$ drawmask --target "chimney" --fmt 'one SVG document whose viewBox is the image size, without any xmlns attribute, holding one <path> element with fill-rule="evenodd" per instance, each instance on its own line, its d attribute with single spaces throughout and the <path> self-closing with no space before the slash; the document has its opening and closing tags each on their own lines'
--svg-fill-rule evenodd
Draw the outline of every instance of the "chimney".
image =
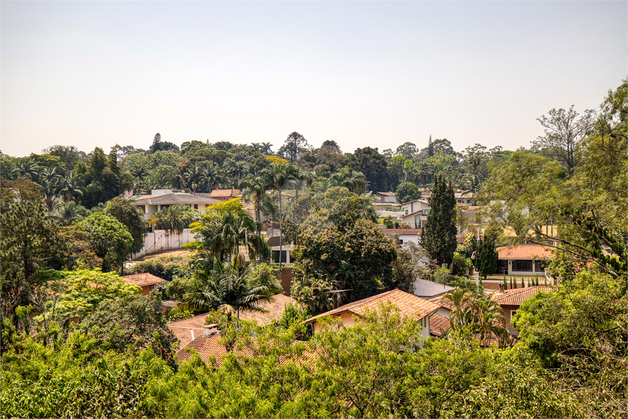
<svg viewBox="0 0 628 419">
<path fill-rule="evenodd" d="M 216 324 L 211 324 L 209 325 L 204 325 L 204 337 L 208 338 L 218 333 L 218 325 Z"/>
<path fill-rule="evenodd" d="M 504 292 L 504 286 L 503 284 L 499 284 L 499 294 L 503 294 Z"/>
</svg>

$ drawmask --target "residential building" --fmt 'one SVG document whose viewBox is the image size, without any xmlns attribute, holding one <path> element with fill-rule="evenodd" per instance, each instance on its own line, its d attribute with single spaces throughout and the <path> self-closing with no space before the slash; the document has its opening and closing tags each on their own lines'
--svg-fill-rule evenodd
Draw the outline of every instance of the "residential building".
<svg viewBox="0 0 628 419">
<path fill-rule="evenodd" d="M 123 276 L 119 277 L 127 282 L 127 283 L 136 285 L 142 288 L 139 294 L 145 295 L 149 294 L 158 284 L 162 283 L 166 283 L 167 281 L 163 279 L 149 273 L 143 273 Z"/>
<path fill-rule="evenodd" d="M 396 204 L 397 202 L 395 195 L 393 192 L 377 192 L 376 195 L 377 199 L 377 203 L 383 203 Z"/>
<path fill-rule="evenodd" d="M 537 294 L 539 292 L 548 292 L 553 290 L 553 287 L 543 286 L 532 286 L 534 287 L 518 288 L 498 291 L 492 295 L 491 299 L 497 303 L 501 309 L 506 325 L 507 330 L 511 335 L 518 336 L 519 332 L 512 326 L 511 321 L 513 317 L 523 302 Z"/>
<path fill-rule="evenodd" d="M 238 189 L 213 189 L 209 195 L 210 198 L 216 199 L 220 201 L 226 201 L 241 196 L 241 191 Z"/>
<path fill-rule="evenodd" d="M 426 200 L 420 199 L 401 204 L 401 208 L 403 213 L 400 217 L 400 222 L 407 224 L 414 229 L 420 229 L 424 228 L 430 208 L 429 204 Z"/>
<path fill-rule="evenodd" d="M 429 315 L 437 311 L 439 306 L 427 300 L 406 292 L 397 289 L 353 302 L 313 317 L 303 322 L 311 325 L 314 331 L 320 331 L 319 320 L 330 315 L 341 319 L 344 326 L 348 327 L 352 325 L 368 311 L 376 311 L 383 305 L 389 303 L 397 307 L 402 315 L 414 318 L 422 325 L 421 336 L 430 337 L 430 332 Z"/>
<path fill-rule="evenodd" d="M 501 274 L 516 276 L 540 276 L 545 275 L 545 267 L 549 261 L 553 258 L 552 249 L 551 247 L 533 244 L 525 244 L 509 247 L 501 247 L 497 249 L 498 255 L 498 273 Z"/>
<path fill-rule="evenodd" d="M 146 220 L 150 219 L 154 213 L 173 205 L 185 205 L 200 211 L 204 212 L 206 208 L 213 204 L 217 203 L 222 201 L 216 199 L 199 196 L 173 190 L 153 190 L 150 195 L 145 195 L 135 198 L 134 204 L 142 209 Z"/>
<path fill-rule="evenodd" d="M 401 245 L 407 244 L 410 242 L 417 244 L 419 244 L 421 233 L 421 229 L 405 229 L 401 228 L 399 229 L 382 229 L 382 233 L 386 236 L 398 239 Z"/>
</svg>

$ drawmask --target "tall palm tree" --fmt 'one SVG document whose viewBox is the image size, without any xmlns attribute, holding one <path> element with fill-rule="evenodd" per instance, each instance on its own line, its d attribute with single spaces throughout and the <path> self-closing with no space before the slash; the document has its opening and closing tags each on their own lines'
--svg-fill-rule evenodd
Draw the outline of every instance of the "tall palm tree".
<svg viewBox="0 0 628 419">
<path fill-rule="evenodd" d="M 260 175 L 249 174 L 241 181 L 240 187 L 242 190 L 243 198 L 248 202 L 253 202 L 254 204 L 255 221 L 259 224 L 261 223 L 261 205 L 262 201 L 266 195 L 266 189 L 270 186 L 268 177 L 263 173 L 258 174 Z"/>
<path fill-rule="evenodd" d="M 44 200 L 49 210 L 52 210 L 53 201 L 60 189 L 60 175 L 57 173 L 56 168 L 44 168 L 39 172 L 39 176 L 38 183 L 44 195 Z"/>
<path fill-rule="evenodd" d="M 226 257 L 230 257 L 230 261 L 234 261 L 238 259 L 239 249 L 243 245 L 252 259 L 262 252 L 264 244 L 259 233 L 259 226 L 248 213 L 244 212 L 237 213 L 228 212 L 223 215 L 222 223 L 215 240 L 213 252 L 216 255 L 221 255 L 220 260 Z"/>
<path fill-rule="evenodd" d="M 224 265 L 218 260 L 216 269 L 211 274 L 203 271 L 196 273 L 194 277 L 198 285 L 197 289 L 184 295 L 183 307 L 195 310 L 217 310 L 226 313 L 229 323 L 234 312 L 239 319 L 240 311 L 266 312 L 263 308 L 255 304 L 264 301 L 269 302 L 272 298 L 268 292 L 268 287 L 262 286 L 250 288 L 247 281 L 248 269 L 241 275 L 237 265 Z"/>
<path fill-rule="evenodd" d="M 442 298 L 450 301 L 455 306 L 451 312 L 450 321 L 452 328 L 456 329 L 462 326 L 466 326 L 473 322 L 472 316 L 468 308 L 468 302 L 473 299 L 473 294 L 470 290 L 463 288 L 456 288 L 456 289 L 445 294 Z"/>
</svg>

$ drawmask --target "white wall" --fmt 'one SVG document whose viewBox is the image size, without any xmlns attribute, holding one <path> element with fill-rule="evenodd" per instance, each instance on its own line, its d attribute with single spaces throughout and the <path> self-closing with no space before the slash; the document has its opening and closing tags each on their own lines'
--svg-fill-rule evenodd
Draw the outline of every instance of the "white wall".
<svg viewBox="0 0 628 419">
<path fill-rule="evenodd" d="M 184 231 L 180 234 L 177 232 L 170 233 L 166 230 L 155 230 L 150 233 L 146 233 L 144 237 L 144 247 L 137 253 L 132 255 L 132 260 L 142 256 L 167 250 L 181 248 L 185 244 L 194 241 L 194 235 L 191 228 L 184 229 Z"/>
</svg>

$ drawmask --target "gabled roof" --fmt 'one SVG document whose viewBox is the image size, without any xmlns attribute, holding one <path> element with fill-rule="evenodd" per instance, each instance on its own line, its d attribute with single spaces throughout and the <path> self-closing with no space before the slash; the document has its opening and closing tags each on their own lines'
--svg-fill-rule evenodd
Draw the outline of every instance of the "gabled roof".
<svg viewBox="0 0 628 419">
<path fill-rule="evenodd" d="M 451 326 L 450 319 L 435 313 L 433 313 L 429 316 L 430 320 L 430 335 L 441 337 Z"/>
<path fill-rule="evenodd" d="M 153 285 L 166 282 L 167 281 L 163 279 L 149 273 L 143 273 L 139 274 L 121 276 L 120 278 L 131 284 L 137 285 L 141 287 Z"/>
<path fill-rule="evenodd" d="M 442 307 L 451 311 L 455 307 L 453 303 L 450 299 L 445 299 L 444 297 L 443 299 L 444 295 L 440 295 L 429 299 L 429 301 Z"/>
<path fill-rule="evenodd" d="M 520 306 L 522 302 L 534 296 L 538 292 L 548 292 L 553 290 L 554 288 L 547 286 L 536 286 L 532 287 L 520 288 L 506 290 L 502 293 L 494 293 L 491 298 L 494 301 L 501 306 Z"/>
<path fill-rule="evenodd" d="M 520 245 L 509 247 L 501 247 L 497 249 L 499 259 L 549 259 L 553 258 L 552 249 L 551 247 L 533 244 L 526 244 L 524 245 Z"/>
<path fill-rule="evenodd" d="M 221 201 L 211 198 L 207 198 L 195 195 L 184 193 L 171 193 L 169 194 L 159 195 L 154 197 L 150 196 L 146 198 L 143 197 L 135 201 L 135 205 L 177 205 L 182 204 L 186 205 L 195 204 L 199 204 L 210 205 Z"/>
<path fill-rule="evenodd" d="M 379 195 L 390 196 L 395 197 L 395 194 L 392 192 L 378 192 L 375 194 Z"/>
<path fill-rule="evenodd" d="M 362 316 L 368 311 L 374 311 L 378 308 L 380 304 L 390 303 L 398 307 L 401 315 L 414 317 L 418 320 L 438 310 L 439 306 L 427 300 L 411 294 L 410 294 L 397 289 L 353 302 L 313 317 L 303 323 L 311 323 L 321 318 L 328 316 L 339 315 L 347 312 L 358 316 Z"/>
<path fill-rule="evenodd" d="M 415 202 L 419 202 L 423 203 L 427 205 L 429 205 L 428 201 L 425 199 L 422 198 L 418 199 L 401 203 L 401 205 L 406 205 Z"/>
<path fill-rule="evenodd" d="M 382 229 L 382 233 L 385 235 L 389 234 L 408 235 L 421 235 L 421 229 Z"/>
</svg>

